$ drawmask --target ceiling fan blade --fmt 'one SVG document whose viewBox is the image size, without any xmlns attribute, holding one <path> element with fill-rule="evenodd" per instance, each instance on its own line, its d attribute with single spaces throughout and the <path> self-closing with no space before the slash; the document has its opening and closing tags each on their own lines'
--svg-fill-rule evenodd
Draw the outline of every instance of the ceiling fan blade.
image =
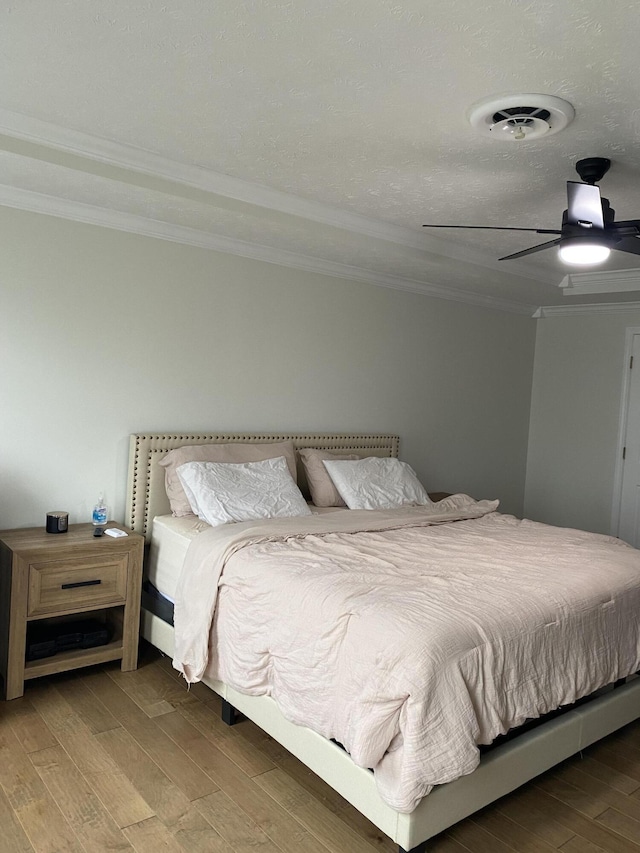
<svg viewBox="0 0 640 853">
<path fill-rule="evenodd" d="M 501 260 L 511 260 L 523 257 L 560 244 L 560 239 L 556 239 L 521 251 L 498 259 Z"/>
<path fill-rule="evenodd" d="M 567 181 L 568 206 L 567 215 L 569 224 L 579 224 L 583 222 L 590 222 L 594 229 L 604 229 L 604 221 L 600 191 L 597 186 L 571 181 Z"/>
<path fill-rule="evenodd" d="M 633 236 L 623 237 L 619 242 L 614 244 L 612 248 L 618 251 L 640 255 L 640 238 Z"/>
<path fill-rule="evenodd" d="M 490 226 L 477 226 L 455 225 L 445 225 L 439 224 L 435 225 L 429 224 L 425 224 L 421 227 L 438 228 L 454 228 L 480 230 L 525 231 L 543 234 L 561 234 L 562 232 L 556 229 L 540 229 L 530 228 L 512 227 Z"/>
<path fill-rule="evenodd" d="M 607 226 L 606 230 L 621 236 L 629 236 L 640 235 L 640 220 L 629 220 L 625 221 L 617 221 Z"/>
</svg>

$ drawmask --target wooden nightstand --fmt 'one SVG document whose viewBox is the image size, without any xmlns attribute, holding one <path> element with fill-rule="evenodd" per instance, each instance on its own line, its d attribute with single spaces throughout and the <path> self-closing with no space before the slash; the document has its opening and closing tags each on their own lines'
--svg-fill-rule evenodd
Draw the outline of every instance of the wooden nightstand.
<svg viewBox="0 0 640 853">
<path fill-rule="evenodd" d="M 122 659 L 122 670 L 136 670 L 137 660 L 144 537 L 110 522 L 106 527 L 119 527 L 130 535 L 120 538 L 94 537 L 92 524 L 71 525 L 66 533 L 48 534 L 41 527 L 0 531 L 0 673 L 4 682 L 4 698 L 13 699 L 24 694 L 24 680 L 112 660 Z M 84 618 L 97 619 L 109 629 L 109 640 L 106 645 L 62 651 L 50 657 L 26 661 L 27 628 L 37 621 L 41 627 L 55 622 L 57 628 L 65 622 Z"/>
</svg>

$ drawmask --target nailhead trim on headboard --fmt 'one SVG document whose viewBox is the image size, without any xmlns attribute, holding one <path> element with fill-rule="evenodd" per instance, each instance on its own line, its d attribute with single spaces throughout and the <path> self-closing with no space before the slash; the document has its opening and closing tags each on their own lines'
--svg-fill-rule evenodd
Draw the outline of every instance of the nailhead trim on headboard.
<svg viewBox="0 0 640 853">
<path fill-rule="evenodd" d="M 171 450 L 185 445 L 196 444 L 293 442 L 296 448 L 310 447 L 318 449 L 360 453 L 365 452 L 370 455 L 398 457 L 399 437 L 391 435 L 347 434 L 269 434 L 224 433 L 216 434 L 203 433 L 184 434 L 177 433 L 144 433 L 131 435 L 125 523 L 134 530 L 146 536 L 150 534 L 150 522 L 154 516 L 169 511 L 164 485 L 164 470 L 157 465 L 159 458 Z"/>
</svg>

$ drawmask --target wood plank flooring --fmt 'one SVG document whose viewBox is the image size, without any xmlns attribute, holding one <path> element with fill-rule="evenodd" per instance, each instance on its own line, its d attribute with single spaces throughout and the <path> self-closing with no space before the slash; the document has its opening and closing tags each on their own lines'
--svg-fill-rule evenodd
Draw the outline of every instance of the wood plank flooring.
<svg viewBox="0 0 640 853">
<path fill-rule="evenodd" d="M 397 847 L 328 786 L 250 722 L 245 720 L 230 729 L 221 722 L 218 698 L 199 684 L 188 691 L 166 657 L 144 644 L 138 671 L 122 673 L 116 662 L 29 682 L 23 699 L 0 703 L 0 853 L 100 853 L 104 851 L 135 851 L 145 853 L 395 853 Z M 640 724 L 634 723 L 432 840 L 427 850 L 439 853 L 640 853 Z"/>
</svg>

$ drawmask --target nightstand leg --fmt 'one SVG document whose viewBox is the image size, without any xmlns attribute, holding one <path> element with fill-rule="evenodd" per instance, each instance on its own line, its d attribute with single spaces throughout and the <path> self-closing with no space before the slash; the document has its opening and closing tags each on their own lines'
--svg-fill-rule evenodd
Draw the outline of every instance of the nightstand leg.
<svg viewBox="0 0 640 853">
<path fill-rule="evenodd" d="M 24 680 L 26 641 L 28 586 L 28 567 L 20 558 L 14 557 L 11 586 L 10 607 L 11 616 L 9 629 L 5 686 L 5 698 L 9 700 L 21 697 L 24 692 Z"/>
<path fill-rule="evenodd" d="M 17 681 L 13 684 L 7 683 L 6 690 L 4 697 L 5 700 L 10 700 L 22 697 L 24 693 L 24 681 Z"/>
<path fill-rule="evenodd" d="M 130 607 L 127 605 L 124 610 L 123 631 L 123 655 L 121 665 L 121 671 L 131 671 L 137 669 L 138 657 L 139 627 L 139 607 Z"/>
<path fill-rule="evenodd" d="M 24 692 L 24 666 L 26 642 L 26 630 L 23 622 L 22 629 L 23 627 L 22 636 L 15 636 L 19 631 L 19 626 L 15 626 L 16 630 L 10 632 L 8 656 L 5 684 L 5 699 L 9 700 L 21 697 Z"/>
<path fill-rule="evenodd" d="M 121 667 L 121 671 L 132 671 L 137 669 L 138 661 L 138 644 L 136 640 L 135 644 L 129 643 L 123 655 Z"/>
<path fill-rule="evenodd" d="M 141 567 L 133 552 L 130 556 L 127 602 L 124 609 L 123 622 L 123 655 L 121 667 L 121 671 L 131 671 L 137 669 L 140 616 L 141 580 Z"/>
</svg>

